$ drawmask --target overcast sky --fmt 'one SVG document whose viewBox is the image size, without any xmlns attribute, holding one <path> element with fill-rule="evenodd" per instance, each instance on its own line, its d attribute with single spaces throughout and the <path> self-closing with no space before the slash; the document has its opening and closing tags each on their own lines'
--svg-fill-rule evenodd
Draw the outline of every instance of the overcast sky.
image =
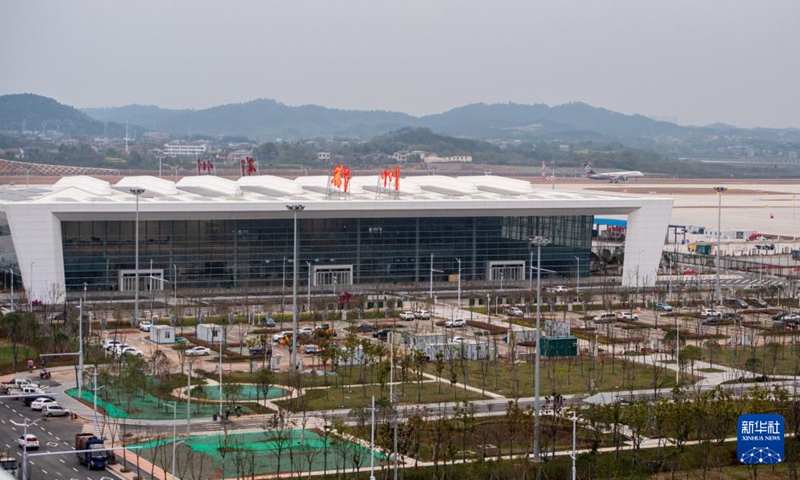
<svg viewBox="0 0 800 480">
<path fill-rule="evenodd" d="M 622 112 L 677 120 L 681 124 L 724 122 L 741 126 L 800 127 L 800 0 L 522 0 L 518 1 L 416 0 L 150 1 L 78 1 L 0 0 L 0 94 L 32 92 L 78 107 L 120 106 L 135 103 L 174 108 L 200 108 L 267 97 L 290 105 L 311 104 L 350 109 L 384 109 L 423 115 L 475 102 L 560 103 L 580 101 Z"/>
</svg>

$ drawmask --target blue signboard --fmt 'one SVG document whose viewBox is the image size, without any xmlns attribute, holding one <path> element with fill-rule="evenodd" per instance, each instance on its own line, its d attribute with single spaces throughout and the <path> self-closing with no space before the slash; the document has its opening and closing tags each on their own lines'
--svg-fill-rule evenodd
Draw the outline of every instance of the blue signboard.
<svg viewBox="0 0 800 480">
<path fill-rule="evenodd" d="M 737 421 L 737 454 L 741 463 L 746 464 L 774 464 L 781 463 L 784 458 L 784 420 L 782 416 L 777 414 L 746 414 L 740 416 Z"/>
</svg>

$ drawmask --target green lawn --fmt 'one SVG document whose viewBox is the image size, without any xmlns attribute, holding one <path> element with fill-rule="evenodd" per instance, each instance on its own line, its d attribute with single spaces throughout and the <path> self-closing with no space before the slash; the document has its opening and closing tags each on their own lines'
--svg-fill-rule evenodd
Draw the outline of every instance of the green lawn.
<svg viewBox="0 0 800 480">
<path fill-rule="evenodd" d="M 301 411 L 304 407 L 308 410 L 328 410 L 332 409 L 365 407 L 370 405 L 372 395 L 378 400 L 389 398 L 389 390 L 388 385 L 381 390 L 380 385 L 360 385 L 341 388 L 315 389 L 307 390 L 304 399 L 305 405 L 294 400 L 283 400 L 274 402 L 293 411 Z M 456 401 L 477 400 L 485 398 L 478 393 L 462 389 L 453 389 L 450 384 L 441 383 L 441 389 L 437 382 L 422 382 L 421 387 L 414 383 L 408 383 L 404 385 L 396 385 L 395 390 L 398 402 L 402 404 L 424 404 L 454 401 L 454 393 Z"/>
<path fill-rule="evenodd" d="M 540 389 L 543 395 L 554 391 L 562 394 L 574 394 L 598 391 L 649 389 L 654 385 L 654 367 L 649 364 L 645 366 L 628 361 L 623 368 L 623 359 L 617 358 L 613 363 L 611 358 L 600 357 L 596 361 L 584 355 L 572 360 L 542 360 L 540 366 L 542 382 Z M 491 362 L 472 361 L 463 363 L 467 370 L 467 384 L 509 397 L 516 395 L 521 397 L 533 395 L 533 386 L 534 366 L 533 362 L 510 365 L 507 361 Z M 668 389 L 674 386 L 675 373 L 658 363 L 660 388 Z M 456 363 L 457 381 L 464 381 L 463 368 L 461 363 Z M 441 376 L 446 381 L 450 380 L 450 367 L 446 364 Z M 426 372 L 436 375 L 435 364 L 431 362 L 426 365 Z M 594 388 L 589 388 L 593 382 Z"/>
<path fill-rule="evenodd" d="M 800 372 L 800 347 L 795 346 L 793 351 L 792 346 L 787 344 L 777 348 L 777 357 L 772 357 L 771 347 L 764 347 L 762 342 L 754 348 L 749 346 L 740 346 L 735 350 L 731 347 L 721 348 L 711 356 L 708 348 L 703 348 L 703 360 L 726 366 L 745 370 L 747 360 L 754 357 L 760 360 L 761 367 L 756 373 L 764 373 L 770 375 L 792 375 Z"/>
<path fill-rule="evenodd" d="M 9 344 L 4 342 L 4 344 L 0 345 L 0 373 L 11 373 L 13 369 L 13 355 L 12 346 Z M 26 361 L 28 358 L 32 358 L 36 359 L 37 368 L 39 365 L 39 359 L 35 349 L 22 345 L 18 345 L 17 358 L 17 370 L 20 371 L 26 369 Z"/>
</svg>

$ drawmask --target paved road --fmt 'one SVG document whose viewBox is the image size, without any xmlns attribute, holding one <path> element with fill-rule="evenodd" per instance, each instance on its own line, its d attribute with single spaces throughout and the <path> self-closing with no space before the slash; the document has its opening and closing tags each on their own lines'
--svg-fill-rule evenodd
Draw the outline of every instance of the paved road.
<svg viewBox="0 0 800 480">
<path fill-rule="evenodd" d="M 1 398 L 0 405 L 0 449 L 22 461 L 22 451 L 18 446 L 17 440 L 24 433 L 24 427 L 15 424 L 24 424 L 27 417 L 29 425 L 27 433 L 36 435 L 40 442 L 40 451 L 29 451 L 28 476 L 30 480 L 110 480 L 118 478 L 108 471 L 91 471 L 80 465 L 74 453 L 67 453 L 60 455 L 37 456 L 36 453 L 73 450 L 74 434 L 82 432 L 85 423 L 79 420 L 73 420 L 67 417 L 44 419 L 40 413 L 25 405 L 22 401 L 11 398 Z M 42 382 L 51 388 L 56 382 Z M 33 375 L 32 380 L 39 381 Z"/>
</svg>

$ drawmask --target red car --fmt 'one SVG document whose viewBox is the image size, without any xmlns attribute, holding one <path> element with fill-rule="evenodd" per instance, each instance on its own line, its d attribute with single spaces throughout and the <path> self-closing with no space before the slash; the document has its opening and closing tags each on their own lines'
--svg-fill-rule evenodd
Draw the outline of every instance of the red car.
<svg viewBox="0 0 800 480">
<path fill-rule="evenodd" d="M 684 275 L 694 275 L 698 273 L 694 270 L 690 268 L 686 268 L 683 272 Z"/>
</svg>

